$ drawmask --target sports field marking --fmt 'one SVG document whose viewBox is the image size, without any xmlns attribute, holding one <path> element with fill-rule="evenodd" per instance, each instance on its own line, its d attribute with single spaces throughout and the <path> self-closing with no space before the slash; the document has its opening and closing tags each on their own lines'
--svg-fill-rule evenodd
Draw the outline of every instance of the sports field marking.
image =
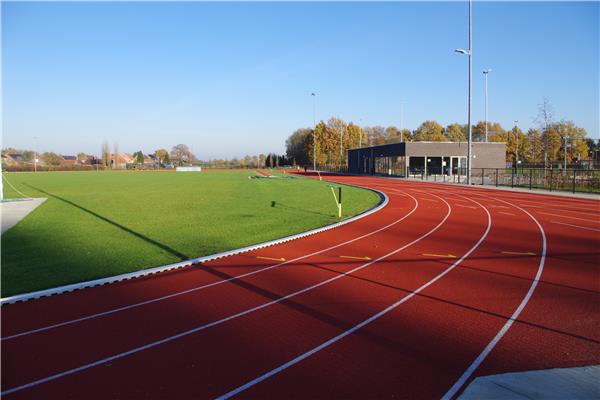
<svg viewBox="0 0 600 400">
<path fill-rule="evenodd" d="M 587 214 L 598 215 L 599 210 L 593 211 L 578 211 L 565 209 L 561 208 L 557 208 L 546 206 L 523 206 L 526 208 L 538 208 L 547 210 L 549 209 L 552 211 L 562 211 L 570 213 Z"/>
<path fill-rule="evenodd" d="M 530 213 L 524 209 L 515 205 L 511 205 L 527 214 L 536 224 L 541 234 L 542 240 L 542 251 L 537 273 L 527 293 L 515 311 L 496 335 L 450 389 L 442 398 L 442 400 L 451 400 L 493 349 L 506 333 L 517 319 L 531 298 L 538 284 L 540 278 L 543 271 L 547 248 L 547 239 L 543 228 L 537 219 Z M 508 204 L 510 203 L 500 200 Z"/>
<path fill-rule="evenodd" d="M 213 327 L 234 319 L 268 307 L 296 296 L 305 293 L 352 274 L 401 251 L 424 239 L 440 228 L 444 224 L 451 214 L 452 208 L 448 202 L 439 197 L 447 206 L 448 210 L 442 221 L 426 233 L 403 246 L 376 259 L 355 268 L 344 273 L 336 275 L 326 280 L 274 300 L 207 324 L 202 325 L 156 341 L 132 349 L 124 352 L 120 353 L 58 373 L 18 386 L 11 388 L 1 392 L 0 397 L 13 393 L 70 375 L 140 352 Z"/>
<path fill-rule="evenodd" d="M 504 212 L 500 211 L 499 214 L 502 214 L 510 216 L 514 216 L 516 215 L 512 213 Z"/>
<path fill-rule="evenodd" d="M 505 251 L 501 251 L 502 254 L 515 255 L 522 255 L 535 256 L 536 254 L 537 253 L 529 252 L 523 252 Z"/>
<path fill-rule="evenodd" d="M 277 261 L 281 262 L 286 261 L 286 259 L 282 257 L 280 258 L 276 258 L 260 256 L 256 256 L 257 259 L 269 260 L 273 261 Z"/>
<path fill-rule="evenodd" d="M 539 214 L 547 215 L 552 216 L 572 219 L 584 221 L 596 223 L 600 223 L 600 220 L 596 220 L 587 218 L 582 218 L 569 216 L 556 214 L 549 213 L 543 212 L 536 212 Z"/>
<path fill-rule="evenodd" d="M 413 196 L 408 194 L 414 202 L 414 206 L 408 213 L 391 223 L 373 231 L 335 245 L 290 260 L 226 279 L 178 292 L 152 299 L 124 306 L 78 318 L 62 322 L 0 338 L 0 341 L 11 340 L 19 337 L 42 332 L 52 329 L 61 327 L 105 316 L 139 307 L 201 290 L 267 271 L 276 268 L 335 249 L 373 235 L 391 227 L 401 222 L 415 212 L 419 206 L 418 200 Z"/>
<path fill-rule="evenodd" d="M 556 221 L 549 221 L 552 223 L 556 224 L 563 225 L 580 229 L 588 230 L 593 231 L 600 232 L 600 229 L 593 228 L 576 225 L 564 223 Z"/>
<path fill-rule="evenodd" d="M 440 254 L 426 253 L 421 254 L 424 256 L 433 257 L 450 258 L 456 258 L 456 256 L 451 254 Z"/>
<path fill-rule="evenodd" d="M 367 256 L 360 257 L 356 256 L 338 256 L 341 258 L 349 259 L 366 260 L 371 260 L 371 258 Z"/>
<path fill-rule="evenodd" d="M 485 231 L 478 241 L 458 260 L 432 279 L 401 299 L 349 329 L 293 359 L 242 385 L 218 397 L 217 400 L 223 400 L 228 399 L 277 374 L 328 347 L 391 311 L 406 302 L 450 272 L 473 252 L 486 238 L 491 228 L 492 224 L 491 215 L 485 206 L 473 200 L 472 201 L 480 205 L 486 213 L 488 218 L 488 223 Z"/>
</svg>

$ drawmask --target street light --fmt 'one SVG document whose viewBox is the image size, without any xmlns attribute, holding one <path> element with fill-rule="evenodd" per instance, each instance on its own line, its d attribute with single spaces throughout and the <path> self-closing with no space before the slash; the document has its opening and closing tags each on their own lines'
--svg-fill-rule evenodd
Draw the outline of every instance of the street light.
<svg viewBox="0 0 600 400">
<path fill-rule="evenodd" d="M 469 0 L 468 4 L 469 10 L 469 18 L 468 25 L 469 23 L 468 36 L 469 34 L 468 43 L 468 50 L 462 49 L 455 49 L 455 52 L 466 55 L 468 55 L 468 135 L 467 158 L 467 184 L 471 185 L 472 155 L 472 138 L 471 115 L 472 80 L 472 0 Z"/>
<path fill-rule="evenodd" d="M 488 142 L 488 76 L 491 71 L 493 70 L 488 68 L 483 71 L 483 73 L 485 77 L 485 142 Z"/>
<path fill-rule="evenodd" d="M 516 168 L 518 169 L 519 160 L 519 156 L 518 152 L 519 148 L 519 142 L 518 125 L 519 121 L 517 120 L 514 121 L 515 127 L 516 146 L 515 156 L 516 160 Z"/>
<path fill-rule="evenodd" d="M 405 141 L 403 139 L 403 122 L 404 106 L 405 102 L 401 100 L 400 105 L 400 124 L 401 142 Z"/>
<path fill-rule="evenodd" d="M 37 154 L 36 144 L 36 141 L 37 137 L 33 137 L 34 143 L 34 172 L 37 172 L 38 152 Z"/>
<path fill-rule="evenodd" d="M 316 94 L 313 92 L 311 95 L 313 99 L 313 171 L 317 172 L 316 171 L 316 120 Z"/>
</svg>

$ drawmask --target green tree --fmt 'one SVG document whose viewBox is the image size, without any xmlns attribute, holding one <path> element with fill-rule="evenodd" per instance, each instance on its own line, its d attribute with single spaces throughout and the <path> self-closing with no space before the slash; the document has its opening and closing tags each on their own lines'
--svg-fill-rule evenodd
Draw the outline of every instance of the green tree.
<svg viewBox="0 0 600 400">
<path fill-rule="evenodd" d="M 292 159 L 295 164 L 303 165 L 307 165 L 309 162 L 312 163 L 313 154 L 312 153 L 312 136 L 313 132 L 312 129 L 306 128 L 300 128 L 293 132 L 286 141 L 286 154 L 288 158 Z"/>
<path fill-rule="evenodd" d="M 41 159 L 49 166 L 59 166 L 64 159 L 60 156 L 55 153 L 51 152 L 46 152 L 42 154 Z"/>
<path fill-rule="evenodd" d="M 133 158 L 135 159 L 136 163 L 141 165 L 142 164 L 144 163 L 144 156 L 142 151 L 141 150 L 134 153 L 133 154 Z"/>
<path fill-rule="evenodd" d="M 422 123 L 417 130 L 415 136 L 415 141 L 425 141 L 442 142 L 446 141 L 446 137 L 443 134 L 443 128 L 437 121 L 429 120 Z"/>
</svg>

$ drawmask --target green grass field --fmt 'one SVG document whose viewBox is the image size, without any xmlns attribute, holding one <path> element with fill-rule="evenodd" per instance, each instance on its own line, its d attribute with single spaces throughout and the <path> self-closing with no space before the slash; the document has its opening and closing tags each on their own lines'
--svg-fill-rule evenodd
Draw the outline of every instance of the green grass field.
<svg viewBox="0 0 600 400">
<path fill-rule="evenodd" d="M 48 197 L 47 201 L 2 236 L 1 297 L 129 272 L 241 247 L 293 234 L 337 221 L 337 210 L 328 183 L 303 178 L 271 179 L 247 179 L 254 171 L 205 171 L 198 173 L 149 172 L 72 172 L 10 173 L 5 176 L 18 190 L 31 197 Z M 345 218 L 377 205 L 380 197 L 369 191 L 345 186 L 343 196 Z M 21 197 L 4 182 L 4 198 Z"/>
</svg>

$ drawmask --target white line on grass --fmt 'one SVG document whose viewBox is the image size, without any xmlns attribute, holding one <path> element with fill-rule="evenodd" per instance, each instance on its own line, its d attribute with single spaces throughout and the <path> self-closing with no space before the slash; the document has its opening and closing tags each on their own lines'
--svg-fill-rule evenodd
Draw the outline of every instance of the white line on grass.
<svg viewBox="0 0 600 400">
<path fill-rule="evenodd" d="M 486 207 L 474 200 L 471 200 L 482 208 L 486 212 L 488 219 L 488 223 L 485 231 L 478 241 L 458 260 L 453 264 L 435 277 L 424 284 L 406 296 L 351 328 L 332 338 L 318 346 L 277 367 L 238 387 L 218 397 L 217 400 L 223 400 L 228 399 L 277 374 L 337 342 L 398 307 L 440 279 L 447 274 L 468 257 L 486 238 L 490 230 L 492 223 L 491 215 Z"/>
<path fill-rule="evenodd" d="M 210 323 L 199 326 L 142 346 L 137 347 L 125 352 L 120 353 L 68 370 L 55 374 L 18 386 L 11 388 L 1 392 L 0 396 L 7 395 L 51 381 L 107 363 L 181 338 L 204 330 L 209 328 L 249 314 L 315 289 L 342 278 L 372 265 L 411 246 L 427 237 L 440 228 L 446 221 L 449 217 L 452 211 L 451 205 L 438 195 L 430 194 L 438 198 L 447 205 L 448 210 L 444 218 L 433 228 L 426 233 L 410 242 L 380 257 L 346 272 L 335 276 L 326 280 L 274 300 L 221 319 Z"/>
</svg>

